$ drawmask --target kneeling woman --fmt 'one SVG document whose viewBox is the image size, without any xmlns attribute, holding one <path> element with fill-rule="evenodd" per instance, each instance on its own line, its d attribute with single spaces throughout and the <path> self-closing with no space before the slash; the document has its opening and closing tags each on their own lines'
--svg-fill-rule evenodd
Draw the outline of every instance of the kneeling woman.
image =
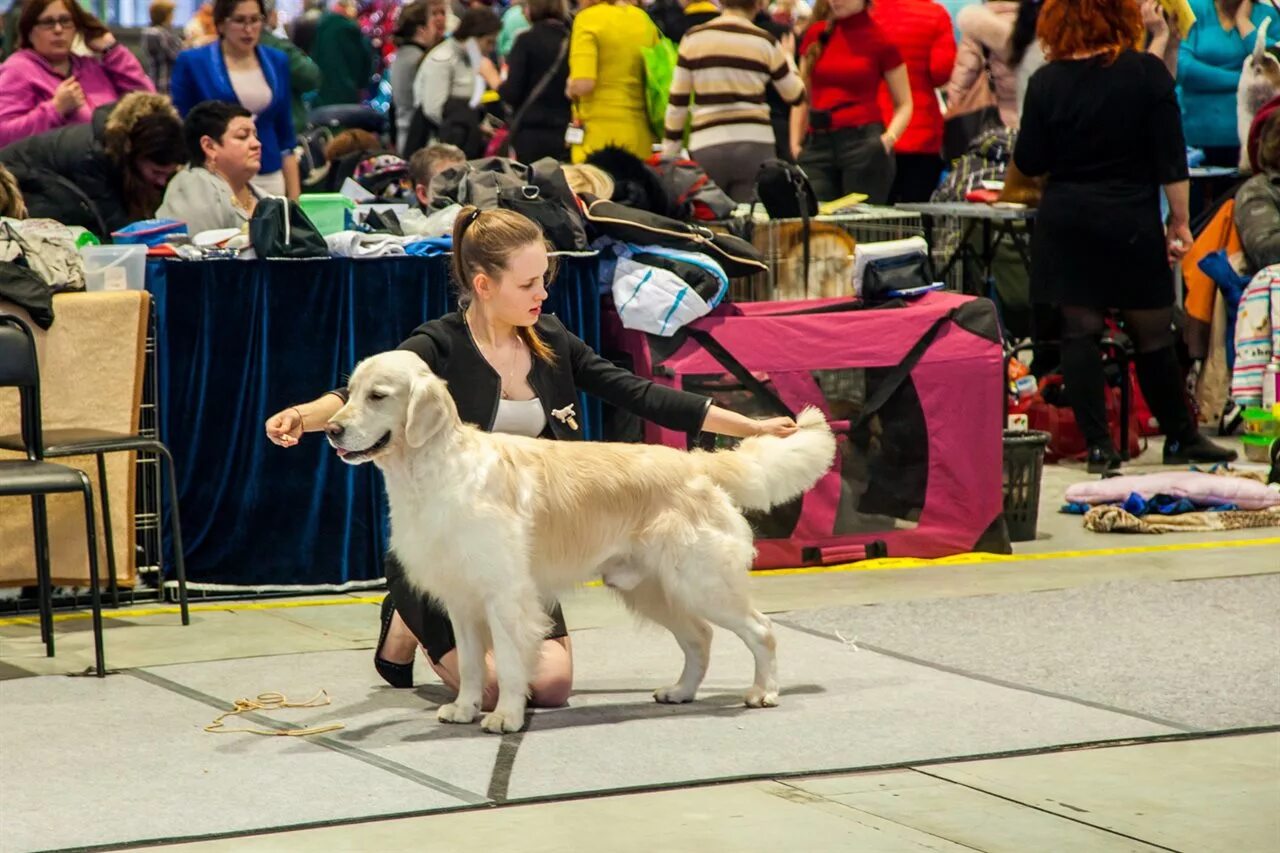
<svg viewBox="0 0 1280 853">
<path fill-rule="evenodd" d="M 705 431 L 740 437 L 767 434 L 787 436 L 796 430 L 790 417 L 756 421 L 715 406 L 707 398 L 652 383 L 613 365 L 564 328 L 557 318 L 540 315 L 552 275 L 545 238 L 537 224 L 511 211 L 466 208 L 459 214 L 454 231 L 453 273 L 459 290 L 460 310 L 419 326 L 399 348 L 417 353 L 435 373 L 446 380 L 462 420 L 488 430 L 562 440 L 582 440 L 580 423 L 570 415 L 581 391 L 672 429 L 688 432 Z M 455 692 L 459 683 L 453 631 L 445 611 L 410 586 L 393 554 L 387 558 L 386 573 L 390 593 L 383 602 L 381 637 L 373 659 L 378 673 L 394 687 L 411 687 L 415 645 L 421 643 L 436 674 Z M 550 613 L 553 620 L 530 691 L 533 705 L 556 706 L 567 701 L 572 681 L 571 647 L 560 608 L 555 604 Z M 282 447 L 294 446 L 304 431 L 320 431 L 346 400 L 344 389 L 277 413 L 266 422 L 267 437 Z M 490 655 L 483 708 L 492 709 L 498 689 Z"/>
</svg>

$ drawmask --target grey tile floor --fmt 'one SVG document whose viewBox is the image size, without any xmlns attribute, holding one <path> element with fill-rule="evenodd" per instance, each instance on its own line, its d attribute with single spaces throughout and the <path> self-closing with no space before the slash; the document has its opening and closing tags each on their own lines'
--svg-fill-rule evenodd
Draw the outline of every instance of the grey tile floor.
<svg viewBox="0 0 1280 853">
<path fill-rule="evenodd" d="M 1231 736 L 1144 743 L 851 774 L 773 779 L 451 813 L 188 843 L 167 849 L 236 850 L 335 850 L 706 851 L 993 851 L 1280 851 L 1280 733 L 1263 731 Z M 1015 559 L 891 569 L 756 575 L 752 582 L 761 608 L 778 614 L 891 602 L 914 602 L 974 596 L 1011 596 L 1050 590 L 1067 590 L 1116 582 L 1143 584 L 1280 573 L 1280 530 L 1157 536 L 1095 535 L 1082 530 L 1078 518 L 1055 514 L 1065 485 L 1084 476 L 1079 469 L 1055 465 L 1045 469 L 1039 539 L 1017 546 Z M 182 628 L 173 612 L 144 615 L 145 605 L 111 614 L 107 632 L 108 664 L 118 669 L 260 656 L 371 648 L 376 638 L 376 592 L 270 602 L 197 603 L 191 627 Z M 71 618 L 58 621 L 58 657 L 43 658 L 34 621 L 0 619 L 0 714 L 38 712 L 5 705 L 4 679 L 81 671 L 93 661 L 89 621 Z M 614 626 L 630 619 L 603 589 L 585 588 L 564 599 L 570 629 Z M 1195 647 L 1170 649 L 1170 654 L 1195 655 Z M 1280 614 L 1276 614 L 1274 640 L 1280 644 Z"/>
</svg>

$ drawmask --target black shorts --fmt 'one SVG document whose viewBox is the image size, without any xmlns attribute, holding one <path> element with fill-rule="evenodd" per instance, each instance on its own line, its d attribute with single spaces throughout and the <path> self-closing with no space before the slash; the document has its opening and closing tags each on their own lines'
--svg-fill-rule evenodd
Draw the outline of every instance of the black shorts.
<svg viewBox="0 0 1280 853">
<path fill-rule="evenodd" d="M 390 596 L 399 615 L 426 651 L 431 661 L 438 664 L 444 655 L 456 648 L 456 641 L 450 620 L 444 607 L 434 599 L 417 591 L 405 580 L 403 567 L 392 553 L 388 552 L 385 559 L 385 573 Z M 546 610 L 553 622 L 546 639 L 555 639 L 566 637 L 568 633 L 559 603 L 554 603 Z"/>
</svg>

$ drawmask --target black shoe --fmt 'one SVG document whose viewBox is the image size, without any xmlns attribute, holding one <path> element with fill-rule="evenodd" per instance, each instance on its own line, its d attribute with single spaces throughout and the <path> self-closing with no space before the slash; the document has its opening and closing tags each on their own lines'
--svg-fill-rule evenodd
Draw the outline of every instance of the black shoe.
<svg viewBox="0 0 1280 853">
<path fill-rule="evenodd" d="M 379 654 L 386 639 L 392 619 L 395 613 L 394 603 L 389 593 L 383 600 L 381 606 L 381 629 L 374 655 L 374 665 L 379 675 L 391 686 L 397 688 L 413 688 L 413 663 L 400 664 L 391 662 L 384 659 Z"/>
<path fill-rule="evenodd" d="M 1089 448 L 1087 459 L 1087 469 L 1090 474 L 1105 474 L 1116 471 L 1121 467 L 1122 459 L 1119 453 L 1109 444 L 1095 445 Z"/>
<path fill-rule="evenodd" d="M 1166 438 L 1163 453 L 1163 463 L 1167 465 L 1180 465 L 1193 462 L 1206 463 L 1216 463 L 1231 462 L 1237 459 L 1236 451 L 1218 446 L 1197 433 L 1194 437 L 1186 440 Z"/>
</svg>

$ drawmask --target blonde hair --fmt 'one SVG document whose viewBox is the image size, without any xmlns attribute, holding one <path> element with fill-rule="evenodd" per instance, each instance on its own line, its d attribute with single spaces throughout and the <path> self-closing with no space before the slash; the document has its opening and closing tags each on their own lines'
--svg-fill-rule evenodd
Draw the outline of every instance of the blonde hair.
<svg viewBox="0 0 1280 853">
<path fill-rule="evenodd" d="M 480 272 L 495 277 L 508 268 L 510 254 L 532 243 L 549 246 L 541 229 L 535 222 L 514 211 L 499 209 L 482 211 L 472 205 L 460 210 L 454 225 L 453 239 L 452 271 L 458 290 L 458 303 L 465 312 L 474 298 L 474 276 Z M 532 326 L 517 328 L 517 333 L 535 356 L 547 364 L 555 364 L 555 354 Z M 548 281 L 555 276 L 555 258 L 550 256 L 547 275 Z"/>
<path fill-rule="evenodd" d="M 590 164 L 564 165 L 562 171 L 570 188 L 576 193 L 587 193 L 602 199 L 611 199 L 615 191 L 615 184 L 609 174 L 599 167 Z"/>
<path fill-rule="evenodd" d="M 816 0 L 812 8 L 810 27 L 820 22 L 825 23 L 825 28 L 803 54 L 799 64 L 799 74 L 807 89 L 811 84 L 813 70 L 821 56 L 827 43 L 832 36 L 835 23 L 834 15 L 828 0 Z"/>
<path fill-rule="evenodd" d="M 25 203 L 15 176 L 4 166 L 0 164 L 0 216 L 16 219 L 25 219 L 27 215 Z"/>
</svg>

